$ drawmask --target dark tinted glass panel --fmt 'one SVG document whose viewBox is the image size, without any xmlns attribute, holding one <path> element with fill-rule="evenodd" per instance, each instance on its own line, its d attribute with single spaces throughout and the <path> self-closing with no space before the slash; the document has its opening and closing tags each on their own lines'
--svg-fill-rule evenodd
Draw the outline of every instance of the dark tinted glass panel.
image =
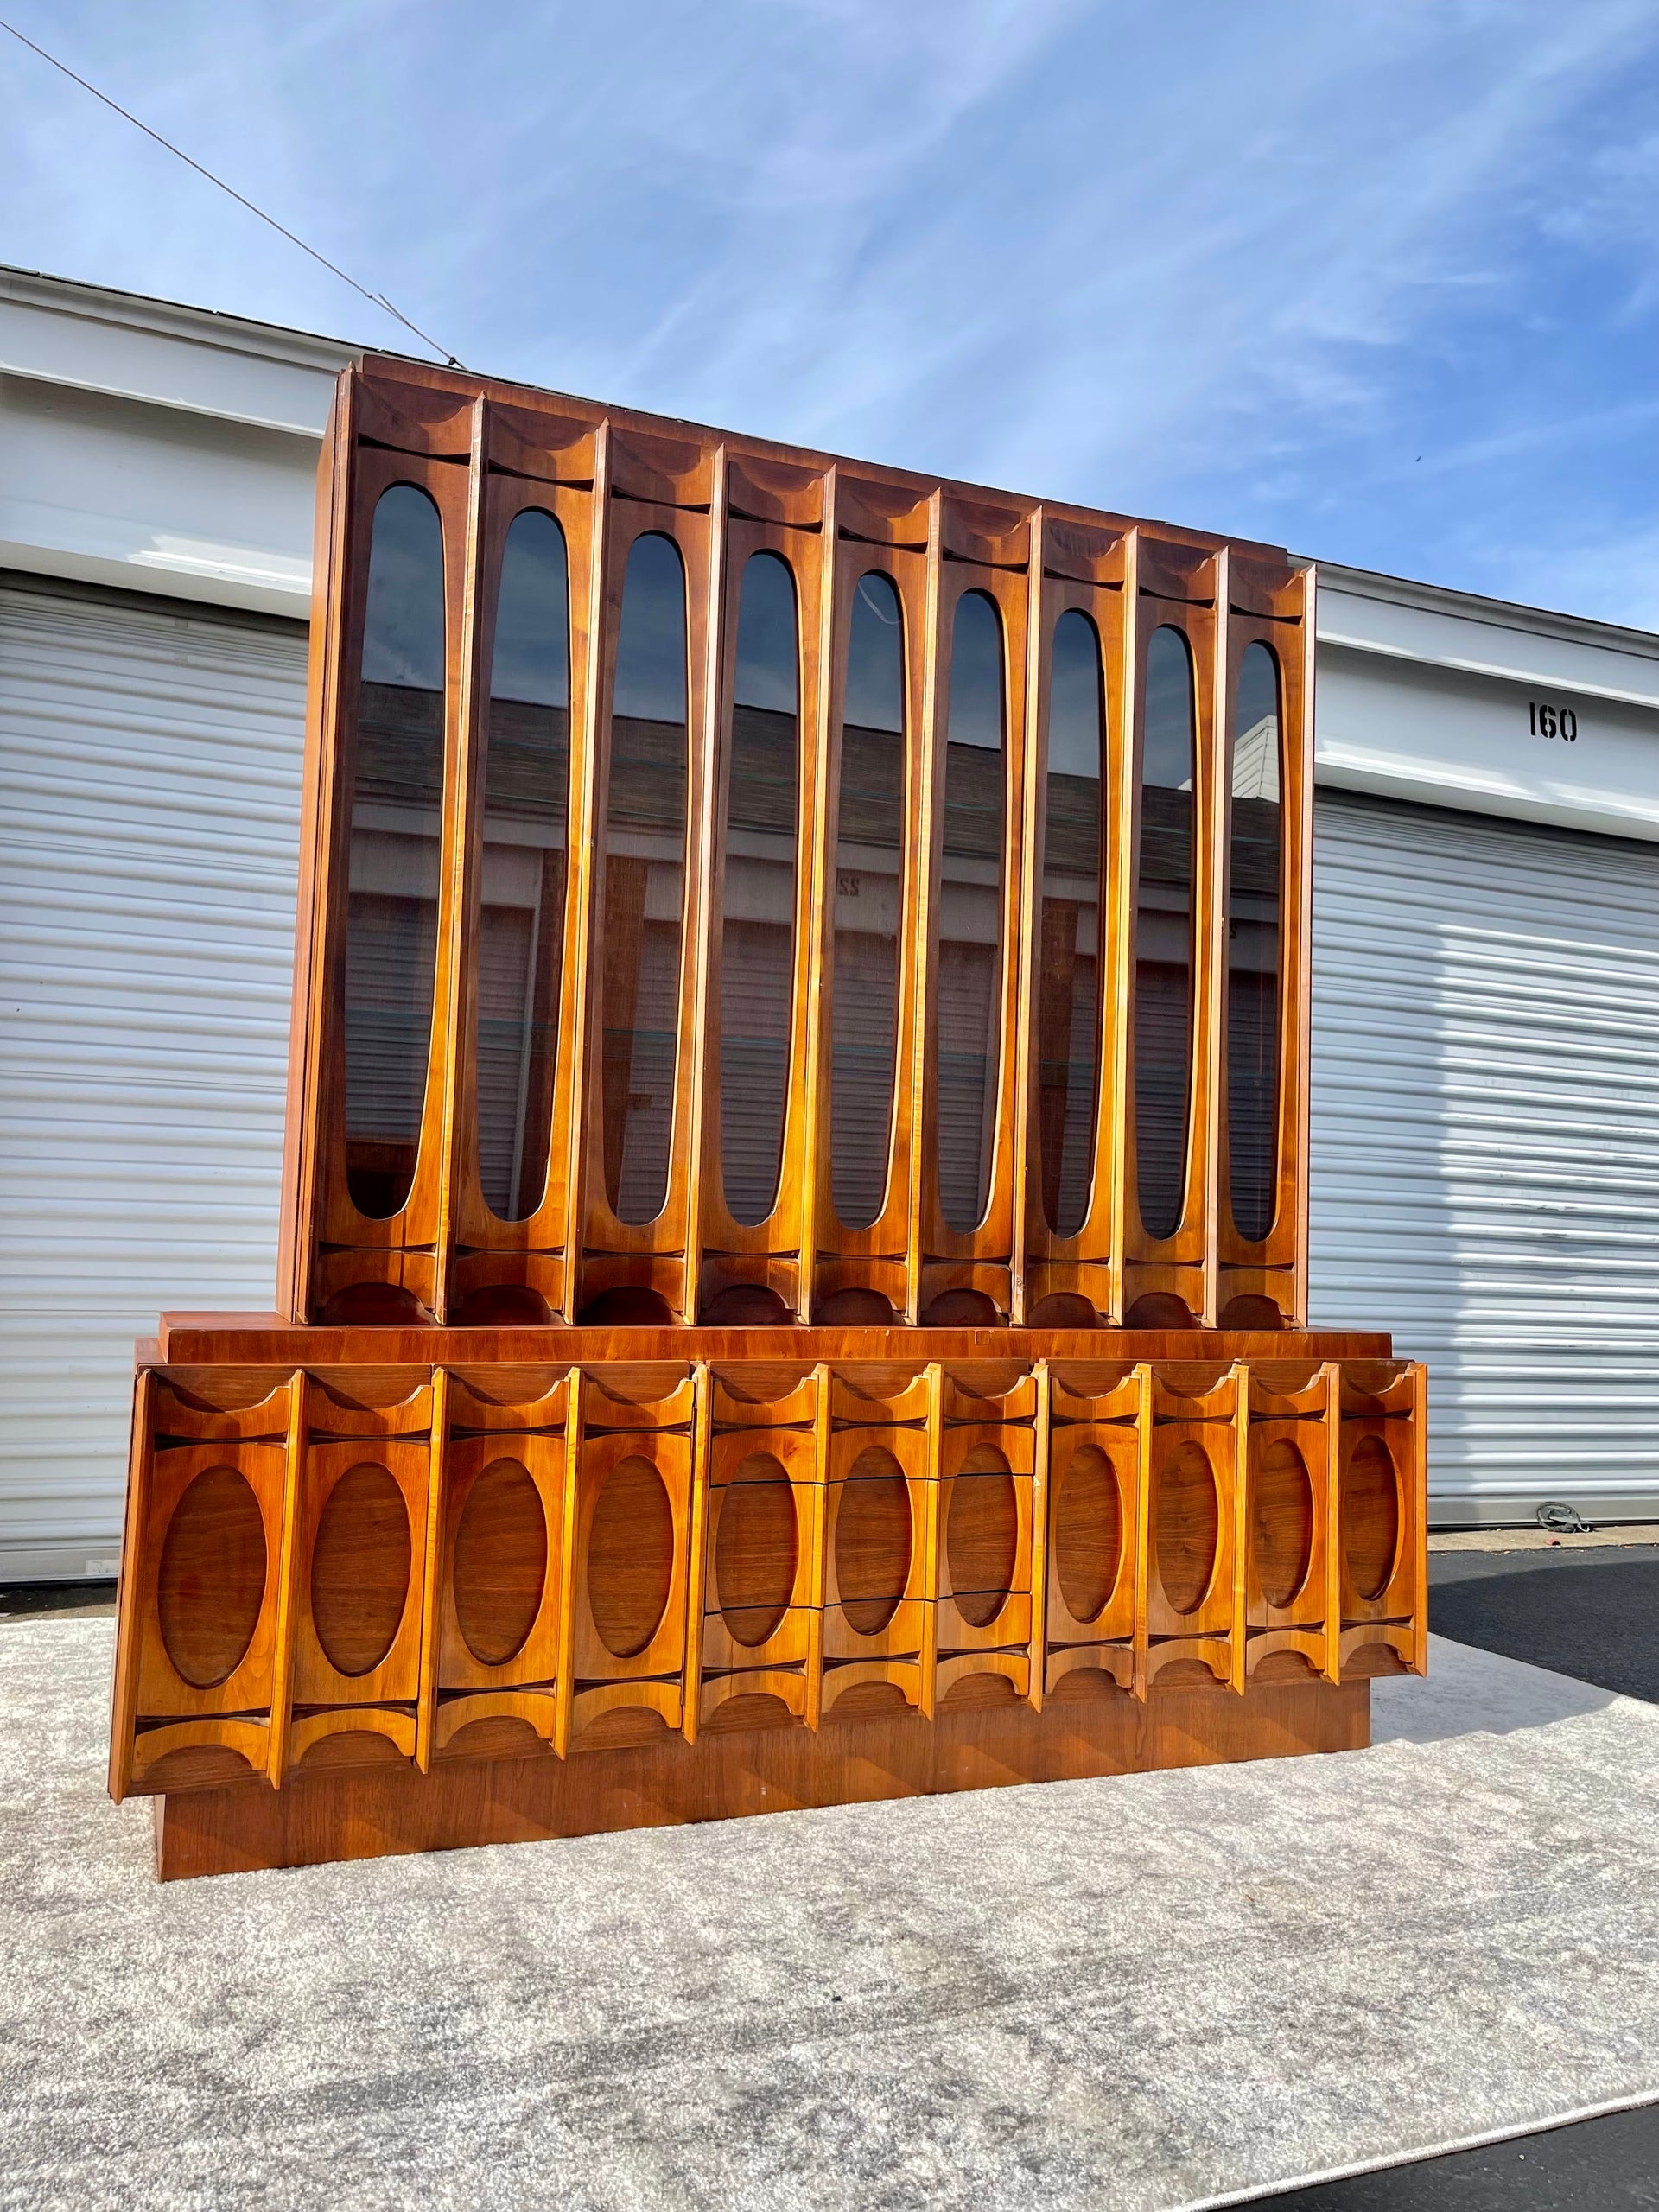
<svg viewBox="0 0 1659 2212">
<path fill-rule="evenodd" d="M 435 978 L 444 741 L 445 634 L 442 527 L 430 497 L 413 486 L 399 484 L 382 494 L 373 517 L 359 702 L 355 773 L 352 805 L 344 1022 L 346 1169 L 350 1197 L 362 1213 L 380 1219 L 396 1214 L 407 1202 L 415 1173 L 429 1046 Z"/>
<path fill-rule="evenodd" d="M 1154 632 L 1147 655 L 1135 894 L 1135 1083 L 1139 1205 L 1143 1226 L 1152 1237 L 1168 1237 L 1180 1224 L 1185 1191 L 1191 1078 L 1194 859 L 1194 730 L 1192 671 L 1189 649 L 1183 634 L 1166 626 Z"/>
<path fill-rule="evenodd" d="M 721 1144 L 725 1198 L 734 1220 L 750 1226 L 766 1219 L 776 1204 L 786 1097 L 792 986 L 798 828 L 798 639 L 795 589 L 789 566 L 775 554 L 760 551 L 746 563 L 741 591 L 727 800 L 721 992 Z"/>
<path fill-rule="evenodd" d="M 896 589 L 886 575 L 871 571 L 857 585 L 851 617 L 838 792 L 837 840 L 835 857 L 834 991 L 832 1011 L 832 1191 L 837 1217 L 848 1228 L 868 1227 L 880 1214 L 887 1181 L 894 1084 L 900 906 L 904 886 L 906 715 L 902 611 Z"/>
<path fill-rule="evenodd" d="M 942 1212 L 950 1229 L 969 1231 L 983 1217 L 988 1202 L 1000 1065 L 1002 880 L 1006 773 L 1003 647 L 1000 616 L 987 594 L 969 591 L 957 603 L 951 642 L 944 792 L 935 1035 L 938 1109 L 938 1173 Z"/>
<path fill-rule="evenodd" d="M 1270 1230 L 1276 1209 L 1281 896 L 1281 765 L 1278 667 L 1270 648 L 1257 641 L 1248 647 L 1242 659 L 1232 730 L 1228 864 L 1227 1047 L 1230 1177 L 1234 1221 L 1242 1238 L 1260 1242 Z"/>
<path fill-rule="evenodd" d="M 478 963 L 476 1066 L 480 1168 L 485 1198 L 498 1217 L 519 1220 L 536 1210 L 545 1185 L 558 1042 L 566 882 L 569 778 L 569 626 L 566 550 L 562 530 L 550 514 L 533 510 L 518 514 L 508 530 L 503 554 L 485 741 L 484 817 Z"/>
<path fill-rule="evenodd" d="M 629 556 L 621 607 L 612 722 L 603 919 L 603 1134 L 607 1197 L 620 1221 L 643 1224 L 660 1213 L 666 1197 L 680 990 L 688 790 L 687 658 L 684 570 L 677 548 L 666 537 L 652 532 L 637 539 Z"/>
<path fill-rule="evenodd" d="M 1083 1227 L 1090 1205 L 1097 1120 L 1101 1062 L 1102 791 L 1105 741 L 1103 676 L 1099 638 L 1092 620 L 1075 608 L 1062 613 L 1056 625 L 1052 645 L 1038 987 L 1039 1102 L 1045 1211 L 1050 1225 L 1058 1235 L 1073 1236 Z"/>
</svg>

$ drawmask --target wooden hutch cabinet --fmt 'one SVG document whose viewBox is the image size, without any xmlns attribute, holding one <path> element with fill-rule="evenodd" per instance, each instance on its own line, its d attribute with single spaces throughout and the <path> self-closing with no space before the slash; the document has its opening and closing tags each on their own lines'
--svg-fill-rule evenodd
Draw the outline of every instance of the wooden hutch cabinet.
<svg viewBox="0 0 1659 2212">
<path fill-rule="evenodd" d="M 278 1311 L 167 1316 L 138 1360 L 115 1694 L 111 1788 L 157 1796 L 162 1872 L 176 1875 L 1364 1743 L 1370 1676 L 1425 1665 L 1425 1380 L 1382 1336 L 1306 1328 L 1306 1215 L 1314 575 L 1278 550 L 860 464 L 375 358 L 342 377 L 321 473 Z"/>
</svg>

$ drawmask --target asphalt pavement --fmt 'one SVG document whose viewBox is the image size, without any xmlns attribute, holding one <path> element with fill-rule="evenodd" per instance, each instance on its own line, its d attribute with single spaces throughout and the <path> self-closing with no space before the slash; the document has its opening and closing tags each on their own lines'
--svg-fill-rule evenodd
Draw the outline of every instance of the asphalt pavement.
<svg viewBox="0 0 1659 2212">
<path fill-rule="evenodd" d="M 1430 1556 L 1430 1625 L 1440 1635 L 1650 1702 L 1659 1703 L 1659 1541 L 1651 1545 L 1495 1552 L 1443 1551 Z"/>
</svg>

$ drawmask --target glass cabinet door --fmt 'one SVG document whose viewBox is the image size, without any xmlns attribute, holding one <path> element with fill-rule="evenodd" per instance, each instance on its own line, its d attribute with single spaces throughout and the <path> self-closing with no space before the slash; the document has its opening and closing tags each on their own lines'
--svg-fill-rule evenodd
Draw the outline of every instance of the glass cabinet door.
<svg viewBox="0 0 1659 2212">
<path fill-rule="evenodd" d="M 942 769 L 943 824 L 933 1039 L 937 1106 L 937 1167 L 941 1211 L 949 1228 L 964 1233 L 976 1228 L 987 1211 L 995 1145 L 1001 1053 L 1003 881 L 1007 767 L 1004 653 L 1001 618 L 993 601 L 982 592 L 969 591 L 956 604 L 950 647 L 947 737 Z"/>
<path fill-rule="evenodd" d="M 1143 725 L 1135 912 L 1135 1097 L 1138 1198 L 1142 1226 L 1150 1238 L 1167 1239 L 1180 1225 L 1184 1205 L 1189 1132 L 1193 1020 L 1194 810 L 1195 734 L 1192 661 L 1187 641 L 1180 632 L 1166 625 L 1154 631 L 1148 646 Z"/>
<path fill-rule="evenodd" d="M 753 1227 L 767 1218 L 777 1204 L 787 1096 L 794 968 L 798 828 L 799 645 L 795 584 L 785 561 L 763 550 L 747 561 L 741 586 L 726 798 L 720 990 L 721 1157 L 727 1208 L 738 1224 Z"/>
<path fill-rule="evenodd" d="M 479 1166 L 484 1198 L 498 1218 L 522 1220 L 535 1211 L 545 1190 L 558 1056 L 567 876 L 569 753 L 569 596 L 565 537 L 553 516 L 532 508 L 517 515 L 507 531 L 502 557 L 487 709 L 484 722 L 484 808 L 478 938 L 475 1057 Z"/>
<path fill-rule="evenodd" d="M 831 1034 L 831 1192 L 838 1220 L 847 1229 L 868 1228 L 881 1214 L 888 1179 L 896 1064 L 901 902 L 905 893 L 906 708 L 903 612 L 897 590 L 887 575 L 872 570 L 856 586 L 851 620 L 843 710 L 834 877 L 834 969 Z"/>
<path fill-rule="evenodd" d="M 1226 989 L 1229 1178 L 1235 1226 L 1243 1240 L 1261 1243 L 1273 1228 L 1277 1200 L 1282 877 L 1282 766 L 1278 666 L 1272 651 L 1260 640 L 1249 645 L 1242 658 L 1230 741 Z"/>
<path fill-rule="evenodd" d="M 1037 954 L 1038 1108 L 1045 1219 L 1056 1235 L 1070 1237 L 1082 1230 L 1090 1207 L 1103 1059 L 1101 976 L 1104 853 L 1102 799 L 1106 739 L 1103 672 L 1099 634 L 1089 616 L 1075 607 L 1060 613 L 1052 639 L 1044 810 L 1044 849 Z"/>
<path fill-rule="evenodd" d="M 689 785 L 685 575 L 680 550 L 667 536 L 651 531 L 637 538 L 629 555 L 621 607 L 611 728 L 608 800 L 604 849 L 602 1080 L 606 1192 L 613 1213 L 625 1224 L 645 1224 L 661 1212 L 667 1195 L 681 988 Z"/>
<path fill-rule="evenodd" d="M 345 1118 L 347 1188 L 353 1205 L 367 1217 L 389 1219 L 408 1204 L 416 1171 L 430 1043 L 435 986 L 444 755 L 445 619 L 442 531 L 437 508 L 424 490 L 401 483 L 383 493 L 373 513 L 358 704 L 355 772 L 352 799 L 344 1001 Z"/>
</svg>

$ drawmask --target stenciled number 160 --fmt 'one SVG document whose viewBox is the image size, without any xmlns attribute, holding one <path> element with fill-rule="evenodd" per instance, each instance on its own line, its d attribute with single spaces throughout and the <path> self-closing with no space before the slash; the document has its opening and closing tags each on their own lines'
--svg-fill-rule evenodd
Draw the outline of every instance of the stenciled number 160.
<svg viewBox="0 0 1659 2212">
<path fill-rule="evenodd" d="M 1577 718 L 1574 710 L 1566 708 L 1558 709 L 1550 703 L 1533 701 L 1529 702 L 1530 734 L 1553 739 L 1559 737 L 1568 743 L 1575 742 L 1578 734 Z"/>
</svg>

